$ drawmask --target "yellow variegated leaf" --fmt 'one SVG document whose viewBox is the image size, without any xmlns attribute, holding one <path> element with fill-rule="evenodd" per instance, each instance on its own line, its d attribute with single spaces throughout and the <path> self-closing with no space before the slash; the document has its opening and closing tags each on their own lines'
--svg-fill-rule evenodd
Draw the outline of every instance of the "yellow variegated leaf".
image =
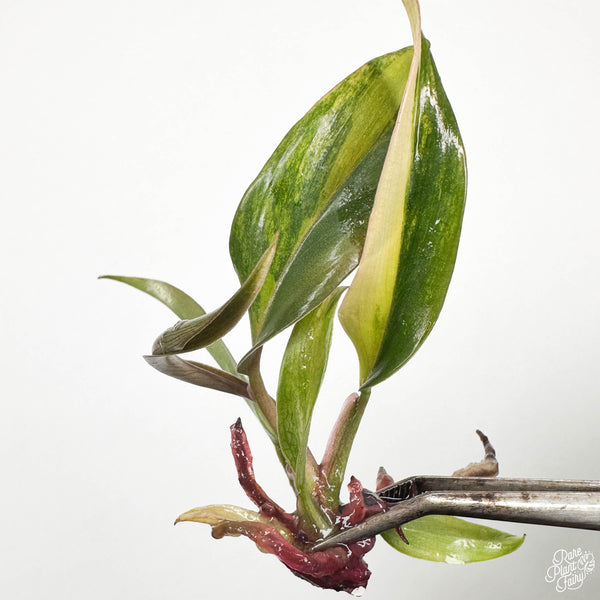
<svg viewBox="0 0 600 600">
<path fill-rule="evenodd" d="M 359 357 L 361 389 L 365 389 L 387 378 L 409 360 L 429 334 L 441 310 L 453 269 L 459 240 L 466 190 L 466 170 L 464 152 L 455 119 L 434 65 L 427 41 L 422 37 L 418 4 L 415 0 L 404 0 L 414 37 L 414 52 L 401 106 L 380 177 L 368 226 L 364 248 L 357 272 L 338 313 L 342 324 L 355 346 Z"/>
</svg>

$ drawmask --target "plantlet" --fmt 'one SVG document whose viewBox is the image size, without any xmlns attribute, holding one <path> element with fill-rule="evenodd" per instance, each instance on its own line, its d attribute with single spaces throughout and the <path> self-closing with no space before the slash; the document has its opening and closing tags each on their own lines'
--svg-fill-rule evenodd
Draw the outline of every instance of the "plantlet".
<svg viewBox="0 0 600 600">
<path fill-rule="evenodd" d="M 231 428 L 231 445 L 240 483 L 257 510 L 221 504 L 192 509 L 176 519 L 210 524 L 214 537 L 247 535 L 262 550 L 276 555 L 292 572 L 318 586 L 350 592 L 367 585 L 370 574 L 363 557 L 372 548 L 376 538 L 316 551 L 313 546 L 332 532 L 356 524 L 387 507 L 375 495 L 365 492 L 356 477 L 349 480 L 350 503 L 342 505 L 339 497 L 353 440 L 374 387 L 395 373 L 413 356 L 430 332 L 442 308 L 457 253 L 466 192 L 466 162 L 460 134 L 421 27 L 418 0 L 403 0 L 412 30 L 414 46 L 373 59 L 332 89 L 290 130 L 242 198 L 231 228 L 230 254 L 242 286 L 223 306 L 209 313 L 182 291 L 161 281 L 132 277 L 105 276 L 128 284 L 160 300 L 182 319 L 156 339 L 147 363 L 169 376 L 244 398 L 267 431 L 296 496 L 296 509 L 289 513 L 270 498 L 255 479 L 249 445 L 240 419 Z M 400 530 L 382 534 L 393 547 L 408 555 L 437 561 L 466 562 L 495 558 L 517 549 L 523 539 L 451 517 L 431 516 L 413 521 Z M 348 381 L 349 396 L 332 431 L 323 459 L 318 460 L 307 446 L 312 413 L 327 365 L 334 317 L 339 306 L 338 316 L 359 357 L 359 381 Z M 274 398 L 265 388 L 260 370 L 262 347 L 276 335 L 293 326 L 281 363 L 278 387 Z M 247 353 L 237 362 L 221 339 L 248 312 L 253 340 Z M 178 355 L 205 347 L 219 367 L 184 359 Z M 392 481 L 382 469 L 377 477 L 380 488 Z M 339 285 L 356 268 L 354 278 L 348 289 Z"/>
</svg>

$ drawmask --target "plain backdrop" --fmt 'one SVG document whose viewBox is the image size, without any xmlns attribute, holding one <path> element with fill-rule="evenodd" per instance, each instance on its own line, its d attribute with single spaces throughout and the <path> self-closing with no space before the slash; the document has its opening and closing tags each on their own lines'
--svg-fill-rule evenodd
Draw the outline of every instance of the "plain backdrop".
<svg viewBox="0 0 600 600">
<path fill-rule="evenodd" d="M 246 539 L 212 540 L 207 525 L 171 525 L 176 515 L 195 506 L 221 502 L 251 505 L 238 486 L 228 446 L 229 426 L 241 415 L 249 435 L 259 481 L 280 502 L 291 509 L 292 494 L 265 435 L 243 402 L 162 376 L 142 361 L 156 335 L 176 320 L 166 308 L 133 289 L 95 277 L 107 272 L 159 278 L 180 286 L 210 310 L 233 293 L 238 283 L 228 256 L 228 230 L 240 197 L 288 129 L 331 87 L 368 59 L 412 43 L 400 0 L 206 1 L 198 0 L 0 1 L 0 193 L 2 201 L 1 269 L 0 596 L 13 600 L 64 599 L 326 598 L 335 596 L 299 580 Z M 600 269 L 598 162 L 600 71 L 596 29 L 600 13 L 596 0 L 422 1 L 423 26 L 463 134 L 469 165 L 468 201 L 455 273 L 440 319 L 426 343 L 407 366 L 375 390 L 354 447 L 348 470 L 370 487 L 381 463 L 397 478 L 415 474 L 446 474 L 483 455 L 474 430 L 481 427 L 495 444 L 504 476 L 600 479 L 599 341 Z M 553 598 L 559 594 L 543 580 L 555 550 L 582 547 L 600 559 L 600 533 L 509 524 L 499 528 L 528 536 L 520 551 L 492 562 L 460 566 L 424 562 L 402 556 L 380 541 L 367 558 L 373 573 L 366 598 Z M 357 365 L 352 347 L 337 326 L 330 366 L 316 411 L 311 444 L 319 455 L 342 401 L 356 386 Z M 285 333 L 266 351 L 265 378 L 273 391 Z M 579 590 L 567 593 L 579 599 L 600 596 L 600 566 Z M 226 337 L 237 358 L 249 347 L 246 323 Z"/>
</svg>

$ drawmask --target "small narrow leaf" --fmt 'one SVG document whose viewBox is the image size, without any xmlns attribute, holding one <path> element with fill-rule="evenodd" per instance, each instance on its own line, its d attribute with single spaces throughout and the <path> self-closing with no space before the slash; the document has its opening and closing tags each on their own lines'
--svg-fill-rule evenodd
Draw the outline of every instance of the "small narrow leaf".
<svg viewBox="0 0 600 600">
<path fill-rule="evenodd" d="M 207 524 L 213 527 L 230 523 L 260 523 L 268 526 L 274 529 L 285 538 L 292 541 L 293 537 L 290 531 L 274 520 L 261 516 L 258 512 L 233 505 L 224 504 L 220 505 L 209 505 L 192 509 L 182 514 L 176 519 L 175 524 L 182 522 L 195 522 Z"/>
<path fill-rule="evenodd" d="M 268 519 L 262 517 L 255 511 L 246 509 L 235 505 L 222 504 L 220 505 L 209 505 L 192 509 L 184 513 L 177 518 L 175 523 L 190 521 L 207 524 L 213 526 L 225 521 L 245 521 L 268 522 Z"/>
<path fill-rule="evenodd" d="M 451 516 L 429 515 L 402 525 L 402 530 L 409 542 L 407 545 L 395 531 L 387 531 L 381 535 L 392 547 L 406 555 L 432 561 L 458 564 L 490 560 L 510 553 L 520 547 L 526 536 L 517 536 L 499 531 L 489 527 L 476 524 Z"/>
<path fill-rule="evenodd" d="M 277 394 L 277 417 L 279 438 L 282 451 L 295 473 L 295 486 L 303 500 L 304 508 L 310 511 L 312 507 L 311 494 L 316 482 L 311 478 L 305 482 L 305 469 L 308 438 L 313 410 L 328 362 L 335 310 L 340 297 L 345 288 L 338 288 L 319 306 L 297 322 L 293 329 L 286 348 L 280 372 Z"/>
<path fill-rule="evenodd" d="M 232 225 L 230 240 L 230 254 L 239 277 L 243 282 L 276 230 L 282 232 L 270 274 L 250 311 L 252 334 L 256 348 L 318 306 L 358 264 L 372 202 L 410 66 L 412 49 L 407 48 L 370 61 L 349 76 L 321 99 L 287 134 L 243 197 Z"/>
<path fill-rule="evenodd" d="M 249 399 L 248 385 L 246 381 L 226 372 L 213 367 L 192 361 L 185 360 L 176 355 L 167 355 L 155 356 L 143 356 L 147 363 L 162 373 L 183 381 L 196 385 L 244 397 Z"/>
<path fill-rule="evenodd" d="M 359 357 L 361 388 L 366 388 L 383 381 L 410 359 L 430 332 L 441 310 L 452 273 L 459 240 L 466 189 L 466 171 L 463 146 L 452 111 L 444 92 L 426 41 L 422 40 L 417 0 L 405 0 L 415 42 L 415 50 L 409 78 L 378 186 L 359 268 L 340 309 L 340 321 L 355 345 Z"/>
<path fill-rule="evenodd" d="M 175 313 L 181 319 L 193 319 L 206 314 L 203 308 L 192 298 L 177 287 L 162 281 L 146 278 L 108 275 L 104 275 L 99 279 L 108 279 L 122 282 L 148 294 L 161 302 Z M 233 374 L 237 374 L 235 360 L 222 340 L 218 340 L 206 348 L 222 369 Z"/>
<path fill-rule="evenodd" d="M 277 243 L 277 234 L 275 239 L 264 253 L 246 280 L 235 294 L 223 305 L 215 311 L 193 319 L 180 321 L 160 335 L 155 342 L 151 352 L 155 355 L 183 353 L 202 348 L 218 340 L 234 327 L 246 312 L 258 294 L 264 282 L 272 262 Z"/>
</svg>

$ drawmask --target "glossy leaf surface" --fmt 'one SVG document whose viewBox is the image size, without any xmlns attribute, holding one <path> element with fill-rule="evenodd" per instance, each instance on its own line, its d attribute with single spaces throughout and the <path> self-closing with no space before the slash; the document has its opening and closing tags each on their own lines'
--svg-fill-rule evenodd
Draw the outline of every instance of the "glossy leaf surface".
<svg viewBox="0 0 600 600">
<path fill-rule="evenodd" d="M 235 216 L 230 237 L 230 254 L 240 280 L 244 280 L 276 232 L 280 231 L 280 239 L 271 270 L 250 312 L 253 340 L 257 347 L 319 305 L 357 265 L 363 245 L 367 222 L 380 173 L 400 102 L 412 55 L 412 48 L 407 48 L 370 61 L 353 73 L 322 98 L 288 133 L 245 194 Z"/>
<path fill-rule="evenodd" d="M 295 486 L 300 493 L 306 509 L 311 510 L 311 492 L 315 484 L 314 480 L 305 481 L 305 463 L 309 431 L 313 410 L 325 372 L 329 355 L 335 310 L 340 297 L 345 288 L 338 288 L 320 305 L 296 323 L 292 331 L 284 356 L 280 372 L 277 396 L 277 409 L 278 431 L 281 449 L 295 473 Z"/>
<path fill-rule="evenodd" d="M 356 347 L 361 367 L 360 385 L 365 388 L 383 381 L 410 359 L 431 331 L 443 304 L 454 266 L 462 222 L 466 190 L 466 166 L 463 146 L 453 113 L 445 94 L 426 41 L 421 41 L 417 2 L 406 0 L 416 48 L 407 86 L 377 190 L 360 265 L 340 309 L 340 321 Z"/>
<path fill-rule="evenodd" d="M 499 531 L 489 527 L 476 524 L 452 516 L 430 515 L 404 524 L 402 530 L 409 542 L 408 546 L 395 531 L 388 531 L 380 535 L 392 546 L 405 555 L 432 561 L 459 564 L 493 559 L 510 553 L 520 547 L 526 536 L 517 536 Z"/>
<path fill-rule="evenodd" d="M 100 279 L 109 279 L 125 283 L 157 299 L 170 309 L 181 319 L 193 319 L 206 314 L 203 308 L 192 298 L 177 287 L 162 281 L 146 278 L 108 275 L 104 275 Z M 219 340 L 206 347 L 221 368 L 233 374 L 237 374 L 236 362 L 223 342 Z"/>
<path fill-rule="evenodd" d="M 214 367 L 192 361 L 185 360 L 176 355 L 164 355 L 156 356 L 143 356 L 147 363 L 162 373 L 185 382 L 250 399 L 247 381 Z"/>
<path fill-rule="evenodd" d="M 277 233 L 274 240 L 257 262 L 255 266 L 239 289 L 226 303 L 216 310 L 208 314 L 189 320 L 182 320 L 161 334 L 155 342 L 152 351 L 154 355 L 184 353 L 202 348 L 218 340 L 235 326 L 247 311 L 259 292 L 264 282 L 272 262 L 277 242 Z"/>
</svg>

